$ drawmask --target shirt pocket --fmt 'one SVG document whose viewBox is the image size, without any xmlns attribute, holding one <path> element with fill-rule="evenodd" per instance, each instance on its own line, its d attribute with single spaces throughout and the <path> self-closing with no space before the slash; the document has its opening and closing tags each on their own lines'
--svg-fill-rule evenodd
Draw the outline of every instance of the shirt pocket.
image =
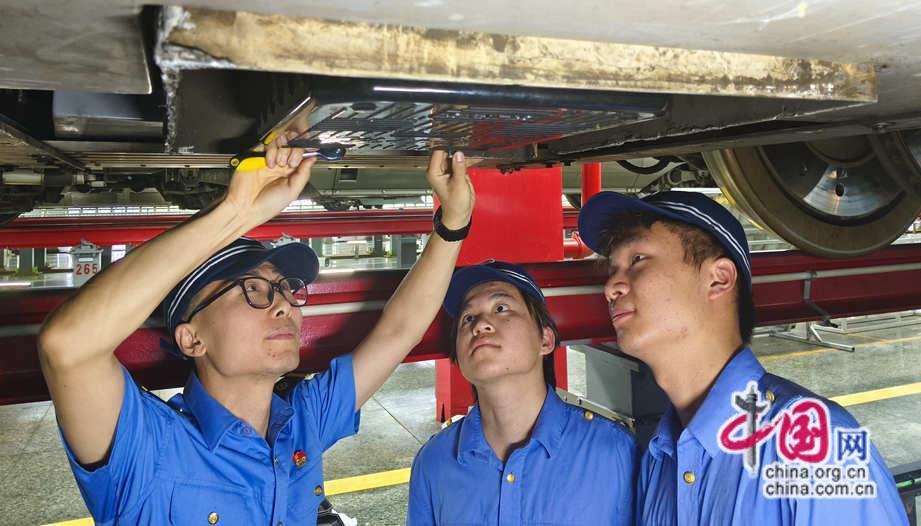
<svg viewBox="0 0 921 526">
<path fill-rule="evenodd" d="M 265 522 L 262 511 L 257 507 L 249 490 L 229 485 L 221 485 L 203 482 L 178 482 L 174 484 L 170 500 L 169 518 L 172 525 L 181 526 L 207 526 L 211 525 L 226 526 L 247 525 Z"/>
</svg>

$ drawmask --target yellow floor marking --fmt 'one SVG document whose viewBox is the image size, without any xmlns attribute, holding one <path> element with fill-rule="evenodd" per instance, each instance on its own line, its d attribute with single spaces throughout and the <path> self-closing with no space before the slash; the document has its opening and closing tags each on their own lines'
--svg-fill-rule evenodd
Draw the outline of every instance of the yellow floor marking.
<svg viewBox="0 0 921 526">
<path fill-rule="evenodd" d="M 873 343 L 865 344 L 858 344 L 858 347 L 865 347 L 870 345 L 881 344 L 894 343 L 898 343 L 917 340 L 921 339 L 921 335 L 892 339 L 885 339 L 877 340 Z"/>
<path fill-rule="evenodd" d="M 767 362 L 796 357 L 831 352 L 847 352 L 825 347 L 821 347 L 814 349 L 781 354 L 760 356 L 757 358 L 762 362 Z M 883 339 L 854 345 L 855 348 L 863 348 L 878 345 L 897 343 L 912 341 L 921 340 L 921 335 L 894 339 Z"/>
<path fill-rule="evenodd" d="M 921 382 L 867 391 L 829 398 L 845 407 L 916 394 L 921 394 Z"/>
<path fill-rule="evenodd" d="M 848 337 L 853 337 L 870 340 L 876 341 L 880 341 L 876 338 L 878 337 L 871 336 L 867 336 L 862 334 L 854 333 L 847 334 Z"/>
<path fill-rule="evenodd" d="M 333 480 L 326 482 L 325 485 L 326 495 L 333 495 L 356 492 L 371 489 L 408 483 L 410 476 L 410 468 L 405 468 L 394 470 L 381 472 Z"/>
<path fill-rule="evenodd" d="M 81 519 L 77 519 L 43 525 L 46 526 L 94 526 L 94 522 L 92 518 L 83 518 Z"/>
<path fill-rule="evenodd" d="M 826 348 L 815 349 L 774 355 L 758 356 L 758 360 L 762 362 L 769 362 L 784 359 L 823 353 L 834 351 L 843 352 L 836 349 Z"/>
</svg>

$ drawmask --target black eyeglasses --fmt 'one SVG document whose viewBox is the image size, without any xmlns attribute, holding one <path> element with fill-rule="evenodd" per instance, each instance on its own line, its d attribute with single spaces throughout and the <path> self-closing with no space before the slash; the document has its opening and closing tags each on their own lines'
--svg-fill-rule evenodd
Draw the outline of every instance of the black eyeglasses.
<svg viewBox="0 0 921 526">
<path fill-rule="evenodd" d="M 307 303 L 308 295 L 306 283 L 298 278 L 282 278 L 276 282 L 260 277 L 246 277 L 233 280 L 227 285 L 207 298 L 190 313 L 185 322 L 190 322 L 193 316 L 215 301 L 221 296 L 237 286 L 241 287 L 248 305 L 257 309 L 267 309 L 274 303 L 275 291 L 279 291 L 284 299 L 291 305 L 297 307 L 303 306 Z"/>
</svg>

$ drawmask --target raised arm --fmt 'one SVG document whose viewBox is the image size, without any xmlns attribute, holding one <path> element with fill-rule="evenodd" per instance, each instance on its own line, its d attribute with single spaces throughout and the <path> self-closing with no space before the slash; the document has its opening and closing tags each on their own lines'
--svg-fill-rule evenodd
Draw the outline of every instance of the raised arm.
<svg viewBox="0 0 921 526">
<path fill-rule="evenodd" d="M 360 408 L 386 380 L 396 367 L 419 342 L 435 317 L 447 291 L 461 245 L 461 241 L 449 242 L 434 233 L 429 239 L 419 259 L 403 280 L 385 307 L 378 323 L 354 351 L 353 364 L 356 388 L 356 409 Z M 463 153 L 458 152 L 450 159 L 444 151 L 434 151 L 427 172 L 427 178 L 443 209 L 442 223 L 450 230 L 461 229 L 469 223 L 475 201 L 473 187 L 467 174 Z"/>
<path fill-rule="evenodd" d="M 268 146 L 266 156 L 269 167 L 255 171 L 234 173 L 223 200 L 210 210 L 140 246 L 120 261 L 99 274 L 48 316 L 38 336 L 38 349 L 42 370 L 52 398 L 61 430 L 78 461 L 85 465 L 101 462 L 106 456 L 113 438 L 125 390 L 123 373 L 114 355 L 115 348 L 144 322 L 175 284 L 211 255 L 249 230 L 274 216 L 298 196 L 309 179 L 313 159 L 301 161 L 304 150 L 284 148 L 288 139 L 283 136 Z"/>
</svg>

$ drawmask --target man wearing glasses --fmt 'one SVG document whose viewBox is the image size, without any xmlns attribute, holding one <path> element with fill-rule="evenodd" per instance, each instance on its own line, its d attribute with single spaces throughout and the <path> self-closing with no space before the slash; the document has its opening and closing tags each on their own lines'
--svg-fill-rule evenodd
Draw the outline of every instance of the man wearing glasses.
<svg viewBox="0 0 921 526">
<path fill-rule="evenodd" d="M 266 148 L 266 169 L 234 173 L 225 196 L 218 205 L 143 245 L 100 274 L 49 316 L 39 335 L 39 354 L 70 462 L 79 487 L 96 524 L 316 524 L 317 506 L 323 498 L 321 453 L 335 442 L 358 431 L 359 410 L 421 338 L 436 314 L 445 293 L 472 212 L 474 197 L 462 154 L 434 151 L 426 177 L 443 206 L 433 234 L 421 256 L 386 306 L 377 325 L 353 353 L 334 359 L 328 371 L 298 385 L 285 397 L 272 394 L 275 380 L 298 366 L 302 306 L 307 302 L 306 285 L 318 275 L 318 260 L 310 248 L 298 243 L 271 249 L 239 236 L 276 215 L 300 194 L 308 180 L 314 159 L 305 159 L 303 150 L 288 147 L 283 135 Z M 183 393 L 166 402 L 138 388 L 112 351 L 146 320 L 159 303 L 172 338 L 170 351 L 195 363 Z"/>
</svg>

